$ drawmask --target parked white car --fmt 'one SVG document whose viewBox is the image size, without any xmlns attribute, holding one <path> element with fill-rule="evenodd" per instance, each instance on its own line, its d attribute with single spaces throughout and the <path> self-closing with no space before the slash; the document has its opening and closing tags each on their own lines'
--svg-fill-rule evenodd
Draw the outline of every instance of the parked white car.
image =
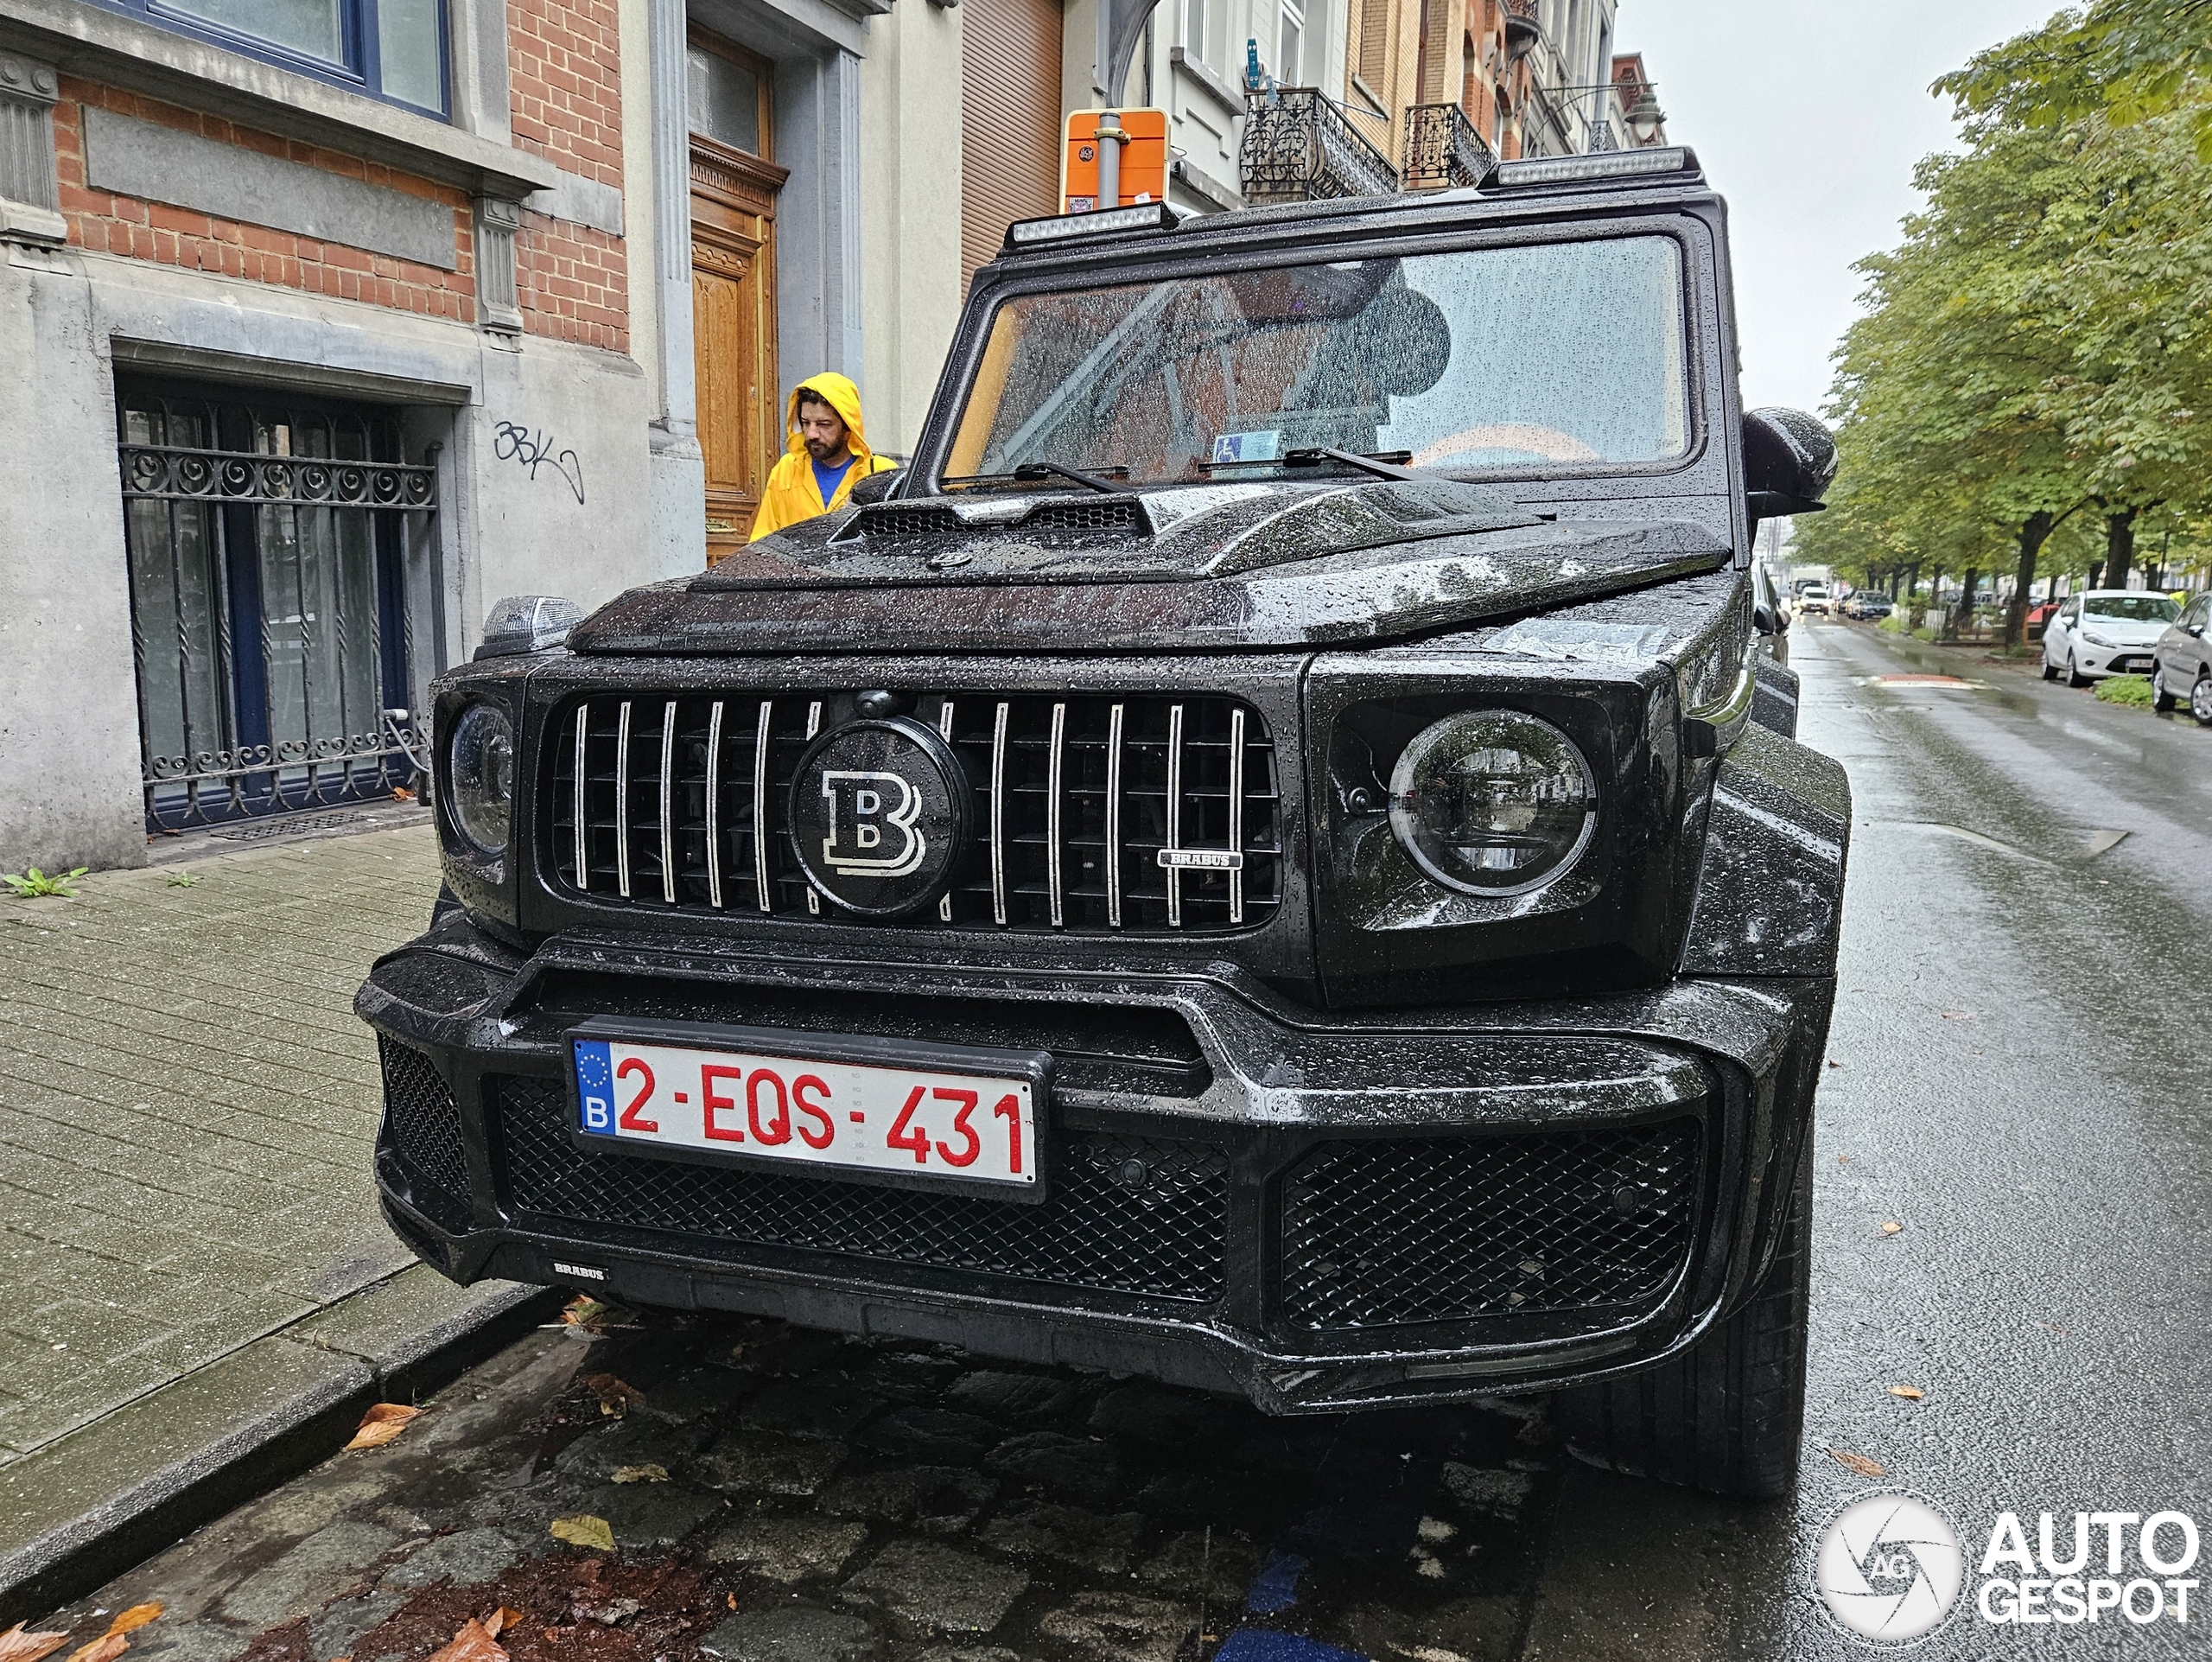
<svg viewBox="0 0 2212 1662">
<path fill-rule="evenodd" d="M 2042 672 L 2046 681 L 2064 675 L 2069 686 L 2081 687 L 2107 676 L 2150 672 L 2157 642 L 2181 610 L 2170 596 L 2160 593 L 2133 590 L 2094 590 L 2069 597 L 2050 621 L 2042 645 Z"/>
</svg>

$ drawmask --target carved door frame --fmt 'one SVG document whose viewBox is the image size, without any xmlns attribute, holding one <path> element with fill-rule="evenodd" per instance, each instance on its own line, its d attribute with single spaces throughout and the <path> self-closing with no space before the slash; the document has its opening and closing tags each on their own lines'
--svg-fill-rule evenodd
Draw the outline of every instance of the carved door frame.
<svg viewBox="0 0 2212 1662">
<path fill-rule="evenodd" d="M 759 359 L 748 410 L 741 412 L 753 454 L 745 457 L 759 490 L 784 448 L 784 426 L 779 396 L 774 221 L 777 198 L 789 171 L 771 161 L 694 131 L 689 137 L 692 259 L 695 278 L 709 275 L 738 283 L 752 277 L 755 311 L 752 331 Z M 750 527 L 751 507 L 745 498 L 709 479 L 706 507 L 709 563 L 743 544 Z M 696 27 L 690 32 L 692 44 L 744 63 L 760 77 L 762 103 L 759 133 L 763 151 L 770 148 L 772 130 L 768 91 L 773 66 Z M 724 390 L 712 385 L 703 319 L 695 319 L 701 360 L 698 393 L 702 446 L 709 443 L 709 404 Z M 741 366 L 721 366 L 725 374 Z"/>
</svg>

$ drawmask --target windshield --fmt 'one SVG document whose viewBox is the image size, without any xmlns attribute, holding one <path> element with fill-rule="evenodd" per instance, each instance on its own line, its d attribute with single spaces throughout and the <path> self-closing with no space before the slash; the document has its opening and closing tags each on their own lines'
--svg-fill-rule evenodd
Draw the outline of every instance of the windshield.
<svg viewBox="0 0 2212 1662">
<path fill-rule="evenodd" d="M 2179 607 L 2171 598 L 2162 595 L 2101 595 L 2086 601 L 2086 614 L 2092 619 L 2145 622 L 2170 622 L 2179 615 Z"/>
<path fill-rule="evenodd" d="M 1649 236 L 1280 267 L 1013 298 L 997 309 L 944 470 L 946 481 L 1003 476 L 1042 462 L 1143 483 L 1263 478 L 1285 472 L 1292 452 L 1325 447 L 1362 455 L 1402 453 L 1414 467 L 1449 473 L 1664 461 L 1684 454 L 1690 441 L 1680 246 L 1669 237 Z"/>
</svg>

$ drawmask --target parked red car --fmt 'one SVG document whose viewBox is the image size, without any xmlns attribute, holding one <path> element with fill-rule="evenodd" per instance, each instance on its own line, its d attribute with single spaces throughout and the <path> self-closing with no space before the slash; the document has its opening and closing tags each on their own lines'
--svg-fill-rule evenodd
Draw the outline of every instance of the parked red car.
<svg viewBox="0 0 2212 1662">
<path fill-rule="evenodd" d="M 2040 640 L 2044 634 L 2050 618 L 2058 608 L 2061 602 L 2051 601 L 2035 605 L 2027 614 L 2024 621 L 2024 640 L 2031 641 Z"/>
</svg>

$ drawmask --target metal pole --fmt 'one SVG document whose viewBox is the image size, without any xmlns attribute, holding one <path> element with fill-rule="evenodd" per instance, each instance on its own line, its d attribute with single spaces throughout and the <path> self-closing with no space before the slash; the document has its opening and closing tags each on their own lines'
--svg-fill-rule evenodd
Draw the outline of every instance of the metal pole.
<svg viewBox="0 0 2212 1662">
<path fill-rule="evenodd" d="M 1120 206 L 1120 165 L 1122 147 L 1128 137 L 1121 125 L 1119 111 L 1108 109 L 1100 112 L 1096 136 L 1098 175 L 1096 207 L 1103 211 Z"/>
</svg>

